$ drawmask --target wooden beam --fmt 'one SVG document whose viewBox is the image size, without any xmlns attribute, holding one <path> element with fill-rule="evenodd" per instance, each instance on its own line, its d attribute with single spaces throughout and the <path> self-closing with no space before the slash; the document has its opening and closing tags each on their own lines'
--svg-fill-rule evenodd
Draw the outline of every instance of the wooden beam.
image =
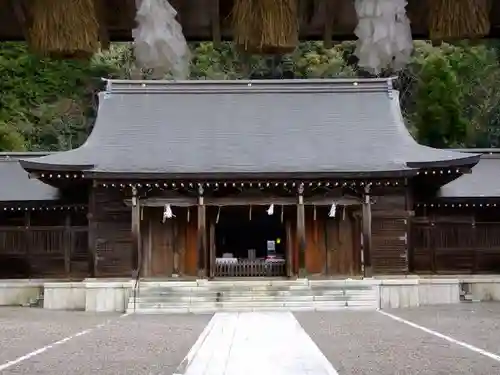
<svg viewBox="0 0 500 375">
<path fill-rule="evenodd" d="M 21 28 L 22 33 L 26 41 L 29 43 L 30 38 L 29 33 L 29 21 L 27 13 L 25 10 L 25 4 L 23 0 L 10 0 L 9 3 Z"/>
<path fill-rule="evenodd" d="M 278 205 L 296 205 L 296 198 L 292 197 L 264 197 L 223 197 L 219 198 L 211 197 L 205 197 L 205 204 L 208 206 L 259 206 L 261 205 L 264 206 L 273 204 Z"/>
<path fill-rule="evenodd" d="M 209 275 L 210 279 L 215 277 L 216 256 L 215 233 L 215 227 L 216 223 L 213 221 L 210 222 L 209 249 Z"/>
<path fill-rule="evenodd" d="M 286 221 L 286 257 L 287 277 L 292 277 L 293 275 L 293 257 L 292 236 L 292 230 L 290 221 Z"/>
<path fill-rule="evenodd" d="M 96 0 L 95 5 L 96 9 L 95 10 L 99 25 L 99 38 L 102 50 L 108 50 L 110 45 L 110 38 L 108 30 L 107 21 L 107 8 L 105 4 L 104 5 L 104 0 Z"/>
<path fill-rule="evenodd" d="M 23 232 L 24 240 L 24 252 L 29 258 L 30 251 L 31 245 L 30 247 L 31 239 L 31 233 L 30 229 L 31 223 L 31 211 L 26 211 L 24 214 L 24 234 Z M 31 268 L 29 271 L 28 277 L 31 277 Z"/>
<path fill-rule="evenodd" d="M 198 277 L 205 278 L 207 265 L 206 256 L 206 247 L 207 243 L 206 232 L 206 207 L 204 203 L 204 191 L 203 187 L 199 186 L 198 191 L 198 204 L 197 227 L 197 232 L 198 254 Z"/>
<path fill-rule="evenodd" d="M 412 243 L 411 239 L 412 227 L 412 219 L 411 219 L 414 215 L 413 206 L 414 208 L 414 201 L 413 186 L 409 185 L 407 180 L 405 180 L 406 191 L 405 194 L 405 206 L 408 217 L 406 219 L 407 228 L 406 231 L 406 249 L 408 262 L 407 267 L 408 265 L 408 271 L 413 272 L 414 270 L 414 256 Z"/>
<path fill-rule="evenodd" d="M 89 200 L 87 217 L 88 223 L 88 244 L 89 248 L 88 251 L 89 273 L 90 277 L 97 277 L 98 273 L 97 238 L 96 207 L 96 203 L 95 194 L 96 184 L 95 179 L 90 192 Z"/>
<path fill-rule="evenodd" d="M 243 206 L 250 205 L 254 206 L 275 204 L 276 205 L 296 205 L 297 201 L 295 197 L 259 196 L 246 196 L 242 195 L 233 197 L 204 197 L 204 202 L 205 206 Z M 141 207 L 162 207 L 168 204 L 177 207 L 188 207 L 198 205 L 196 198 L 186 197 L 154 197 L 141 199 Z M 304 205 L 328 206 L 334 203 L 343 206 L 360 205 L 363 203 L 358 198 L 352 197 L 334 197 L 314 196 L 312 197 L 304 197 Z M 127 206 L 132 206 L 131 199 L 123 200 Z"/>
<path fill-rule="evenodd" d="M 370 195 L 370 185 L 367 185 L 364 189 L 363 201 L 362 210 L 362 226 L 363 248 L 363 254 L 364 276 L 367 277 L 371 277 L 373 274 L 371 258 L 372 236 L 371 230 L 372 222 L 371 202 Z"/>
<path fill-rule="evenodd" d="M 304 184 L 300 183 L 298 190 L 297 215 L 297 238 L 299 249 L 299 277 L 304 277 L 306 273 L 306 263 L 305 256 L 306 246 L 305 223 L 305 219 L 304 196 Z"/>
<path fill-rule="evenodd" d="M 73 252 L 73 247 L 74 241 L 72 240 L 71 225 L 71 216 L 69 212 L 66 212 L 65 218 L 64 241 L 64 252 L 65 274 L 69 278 L 71 274 L 71 256 Z"/>
<path fill-rule="evenodd" d="M 153 223 L 150 216 L 147 214 L 147 220 L 145 220 L 145 224 L 147 229 L 147 245 L 145 253 L 143 255 L 143 260 L 144 264 L 143 267 L 143 271 L 144 277 L 151 277 L 152 273 L 152 256 L 153 248 L 152 250 L 153 240 Z M 141 201 L 141 207 L 143 207 L 142 200 Z"/>
<path fill-rule="evenodd" d="M 167 204 L 177 207 L 188 207 L 197 205 L 197 199 L 188 197 L 153 197 L 149 198 L 141 199 L 141 207 L 163 207 Z M 125 199 L 124 202 L 126 206 L 132 206 L 132 199 Z"/>
<path fill-rule="evenodd" d="M 140 199 L 137 192 L 137 188 L 133 186 L 132 191 L 132 214 L 131 223 L 132 241 L 132 245 L 131 264 L 133 272 L 133 277 L 136 278 L 140 277 L 140 269 L 142 261 L 141 247 L 140 238 L 140 221 L 141 217 Z"/>
<path fill-rule="evenodd" d="M 325 13 L 325 21 L 323 39 L 324 47 L 328 49 L 333 48 L 333 35 L 334 17 L 334 13 L 335 7 L 339 5 L 335 1 L 329 0 L 323 0 L 323 5 Z"/>
<path fill-rule="evenodd" d="M 210 15 L 212 31 L 212 35 L 215 48 L 219 48 L 221 44 L 221 33 L 220 12 L 219 14 L 220 5 L 219 0 L 212 0 L 210 3 Z"/>
<path fill-rule="evenodd" d="M 173 272 L 172 270 L 173 275 L 171 276 L 179 276 L 180 274 L 180 264 L 179 243 L 179 223 L 175 220 L 172 222 L 173 228 L 172 227 L 173 233 Z"/>
<path fill-rule="evenodd" d="M 123 14 L 127 15 L 126 16 L 126 22 L 125 22 L 127 29 L 127 33 L 129 33 L 129 30 L 134 29 L 136 24 L 135 20 L 137 11 L 136 1 L 134 0 L 125 0 L 124 3 L 124 9 L 125 7 Z"/>
<path fill-rule="evenodd" d="M 311 21 L 312 13 L 314 13 L 314 2 L 306 0 L 299 0 L 298 4 L 299 18 L 299 36 L 302 37 L 306 35 L 309 25 Z"/>
</svg>

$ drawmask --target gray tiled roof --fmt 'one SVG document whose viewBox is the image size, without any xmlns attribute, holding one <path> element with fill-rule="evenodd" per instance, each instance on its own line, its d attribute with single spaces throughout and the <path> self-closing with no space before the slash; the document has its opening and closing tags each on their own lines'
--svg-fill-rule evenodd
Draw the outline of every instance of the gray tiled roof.
<svg viewBox="0 0 500 375">
<path fill-rule="evenodd" d="M 489 197 L 494 198 L 500 198 L 500 153 L 488 153 L 482 155 L 478 164 L 472 168 L 472 173 L 464 175 L 442 187 L 440 190 L 440 197 L 445 198 L 485 198 Z"/>
<path fill-rule="evenodd" d="M 479 158 L 473 155 L 429 148 L 416 143 L 404 125 L 399 107 L 398 93 L 392 90 L 391 81 L 386 79 L 371 79 L 357 80 L 338 79 L 330 80 L 230 81 L 109 81 L 107 91 L 101 94 L 97 122 L 87 142 L 78 149 L 21 163 L 27 170 L 79 170 L 108 173 L 141 174 L 161 174 L 179 178 L 188 174 L 221 175 L 296 174 L 349 175 L 407 173 L 419 167 L 475 164 Z"/>
<path fill-rule="evenodd" d="M 19 158 L 28 159 L 45 155 L 40 153 L 0 153 L 0 203 L 32 201 L 49 201 L 58 199 L 58 189 L 51 187 L 36 179 L 30 179 L 27 172 L 23 169 L 19 163 Z"/>
</svg>

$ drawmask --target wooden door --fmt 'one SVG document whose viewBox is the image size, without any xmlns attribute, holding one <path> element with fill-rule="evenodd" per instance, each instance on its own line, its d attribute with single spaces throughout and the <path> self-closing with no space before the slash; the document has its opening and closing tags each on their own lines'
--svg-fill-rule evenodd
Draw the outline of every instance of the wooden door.
<svg viewBox="0 0 500 375">
<path fill-rule="evenodd" d="M 320 217 L 314 217 L 312 213 L 306 216 L 306 269 L 309 274 L 319 274 L 323 273 L 324 265 L 326 261 L 325 257 L 326 253 L 325 249 L 324 232 L 324 219 Z"/>
<path fill-rule="evenodd" d="M 355 227 L 352 216 L 346 213 L 340 217 L 330 218 L 326 221 L 326 236 L 327 269 L 327 273 L 331 275 L 346 276 L 356 275 L 360 273 L 360 265 L 359 254 L 356 253 L 357 247 L 355 241 Z"/>
<path fill-rule="evenodd" d="M 173 274 L 174 264 L 175 231 L 175 225 L 174 220 L 166 220 L 165 224 L 159 220 L 150 220 L 151 230 L 151 277 L 169 277 Z"/>
</svg>

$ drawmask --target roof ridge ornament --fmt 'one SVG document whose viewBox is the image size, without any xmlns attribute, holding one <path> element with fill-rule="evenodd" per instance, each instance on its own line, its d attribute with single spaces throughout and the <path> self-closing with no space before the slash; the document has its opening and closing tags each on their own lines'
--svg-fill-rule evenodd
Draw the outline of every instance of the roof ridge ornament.
<svg viewBox="0 0 500 375">
<path fill-rule="evenodd" d="M 395 78 L 335 78 L 333 79 L 291 79 L 269 80 L 182 80 L 178 81 L 166 80 L 123 80 L 107 79 L 106 91 L 110 93 L 152 94 L 156 93 L 163 94 L 167 93 L 180 94 L 207 93 L 300 93 L 357 92 L 388 92 L 388 81 Z"/>
</svg>

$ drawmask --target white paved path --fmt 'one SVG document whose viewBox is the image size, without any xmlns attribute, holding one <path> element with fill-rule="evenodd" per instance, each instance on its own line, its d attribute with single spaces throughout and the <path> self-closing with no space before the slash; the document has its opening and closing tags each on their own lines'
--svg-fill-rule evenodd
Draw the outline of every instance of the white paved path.
<svg viewBox="0 0 500 375">
<path fill-rule="evenodd" d="M 182 370 L 178 370 L 178 374 L 189 375 L 316 375 L 338 375 L 330 363 L 291 313 L 287 312 L 251 312 L 247 313 L 216 313 L 186 359 Z"/>
</svg>

